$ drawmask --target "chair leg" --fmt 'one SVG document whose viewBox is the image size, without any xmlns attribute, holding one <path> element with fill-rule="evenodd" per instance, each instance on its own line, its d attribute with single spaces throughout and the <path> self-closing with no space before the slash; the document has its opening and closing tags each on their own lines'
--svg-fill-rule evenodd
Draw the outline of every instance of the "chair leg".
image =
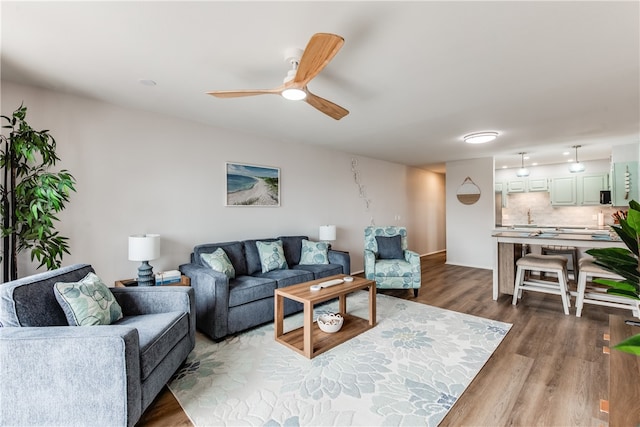
<svg viewBox="0 0 640 427">
<path fill-rule="evenodd" d="M 565 315 L 569 315 L 569 311 L 570 303 L 568 291 L 566 270 L 564 271 L 558 271 L 558 279 L 561 290 L 561 296 L 563 305 L 564 313 Z"/>
<path fill-rule="evenodd" d="M 520 291 L 520 287 L 522 284 L 524 277 L 523 278 L 524 273 L 523 269 L 520 267 L 517 268 L 515 283 L 513 297 L 512 301 L 512 305 L 517 305 L 517 300 L 522 296 L 518 294 L 522 291 Z"/>
<path fill-rule="evenodd" d="M 418 294 L 419 288 L 414 288 L 413 293 L 414 291 L 414 297 L 418 297 Z"/>
<path fill-rule="evenodd" d="M 576 304 L 576 317 L 581 317 L 581 314 L 584 302 L 584 295 L 586 287 L 587 275 L 585 272 L 581 272 L 578 277 Z"/>
</svg>

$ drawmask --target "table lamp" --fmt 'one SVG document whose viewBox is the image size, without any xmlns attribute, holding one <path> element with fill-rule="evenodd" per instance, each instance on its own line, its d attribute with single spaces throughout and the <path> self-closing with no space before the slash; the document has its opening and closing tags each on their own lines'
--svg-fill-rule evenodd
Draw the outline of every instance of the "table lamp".
<svg viewBox="0 0 640 427">
<path fill-rule="evenodd" d="M 335 241 L 336 239 L 336 226 L 334 225 L 321 225 L 319 228 L 319 240 L 322 241 L 326 242 Z"/>
<path fill-rule="evenodd" d="M 142 263 L 138 269 L 138 286 L 155 286 L 155 281 L 153 275 L 152 267 L 148 261 L 159 258 L 160 254 L 160 234 L 138 234 L 129 236 L 128 243 L 128 259 L 131 261 L 141 261 Z"/>
</svg>

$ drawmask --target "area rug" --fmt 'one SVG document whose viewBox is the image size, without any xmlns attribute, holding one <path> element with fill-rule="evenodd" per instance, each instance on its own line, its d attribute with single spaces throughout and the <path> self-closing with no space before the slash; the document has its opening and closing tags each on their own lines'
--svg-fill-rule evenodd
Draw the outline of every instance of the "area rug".
<svg viewBox="0 0 640 427">
<path fill-rule="evenodd" d="M 169 387 L 188 416 L 197 427 L 220 426 L 437 426 L 483 366 L 511 328 L 510 324 L 476 317 L 384 295 L 377 295 L 377 325 L 364 333 L 310 360 L 275 341 L 273 324 L 265 325 L 216 344 L 199 333 L 195 349 L 170 383 Z M 347 297 L 347 312 L 368 318 L 368 294 L 361 291 Z M 301 313 L 285 318 L 285 332 L 303 324 Z M 316 314 L 336 311 L 336 302 L 315 308 Z"/>
</svg>

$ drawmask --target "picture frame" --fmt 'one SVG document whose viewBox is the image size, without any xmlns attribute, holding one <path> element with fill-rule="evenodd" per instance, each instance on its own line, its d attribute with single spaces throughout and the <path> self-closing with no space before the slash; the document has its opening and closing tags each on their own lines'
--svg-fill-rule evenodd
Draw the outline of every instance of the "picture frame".
<svg viewBox="0 0 640 427">
<path fill-rule="evenodd" d="M 225 206 L 280 207 L 280 168 L 276 167 L 258 165 L 232 162 L 226 162 L 225 175 L 226 188 L 225 199 Z"/>
</svg>

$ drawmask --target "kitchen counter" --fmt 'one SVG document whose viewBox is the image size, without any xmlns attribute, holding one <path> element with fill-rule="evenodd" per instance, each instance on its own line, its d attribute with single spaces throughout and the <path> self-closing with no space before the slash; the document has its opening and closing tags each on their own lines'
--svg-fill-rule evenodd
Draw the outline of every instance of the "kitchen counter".
<svg viewBox="0 0 640 427">
<path fill-rule="evenodd" d="M 522 245 L 545 245 L 570 246 L 587 249 L 596 248 L 617 247 L 626 248 L 625 244 L 616 235 L 613 239 L 607 230 L 606 234 L 601 230 L 592 230 L 588 232 L 569 232 L 545 229 L 535 229 L 525 231 L 513 229 L 506 231 L 496 231 L 491 235 L 495 239 L 494 252 L 493 289 L 493 299 L 497 300 L 501 292 L 513 295 L 515 276 L 515 263 L 522 253 Z"/>
<path fill-rule="evenodd" d="M 509 225 L 497 226 L 493 231 L 493 233 L 511 231 L 528 231 L 539 230 L 545 232 L 560 232 L 568 234 L 571 233 L 583 234 L 596 233 L 601 233 L 605 234 L 610 232 L 611 225 L 595 226 L 586 226 L 572 225 L 568 226 L 562 225 L 539 225 L 533 224 L 529 225 L 525 224 L 526 225 Z"/>
</svg>

